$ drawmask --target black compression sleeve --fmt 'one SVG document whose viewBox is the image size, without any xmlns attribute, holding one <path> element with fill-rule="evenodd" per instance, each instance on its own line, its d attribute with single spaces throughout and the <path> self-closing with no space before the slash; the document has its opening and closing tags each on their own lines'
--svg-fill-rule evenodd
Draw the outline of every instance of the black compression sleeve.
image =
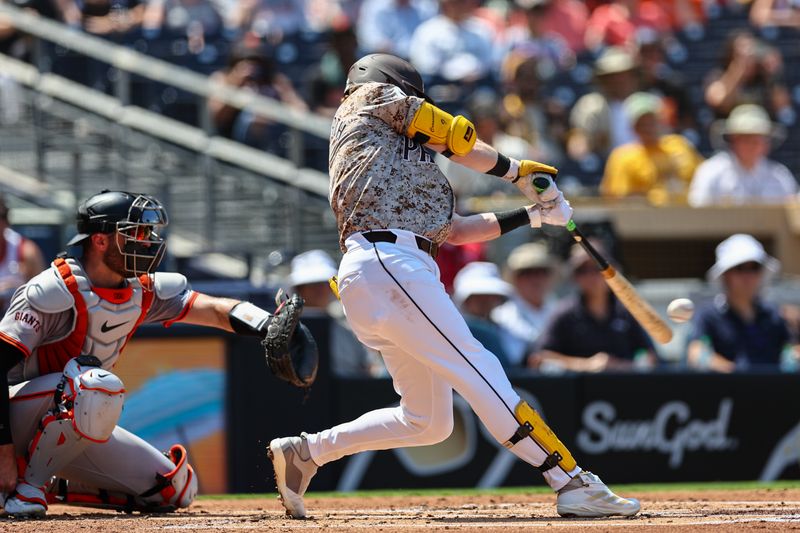
<svg viewBox="0 0 800 533">
<path fill-rule="evenodd" d="M 487 174 L 503 178 L 508 172 L 510 168 L 511 164 L 510 159 L 506 156 L 498 152 L 498 158 L 496 163 L 494 167 L 487 172 Z"/>
<path fill-rule="evenodd" d="M 25 355 L 17 348 L 5 342 L 0 341 L 0 445 L 8 444 L 12 443 L 12 438 L 10 424 L 10 402 L 8 392 L 8 381 L 7 372 L 18 363 L 24 359 Z"/>
<path fill-rule="evenodd" d="M 530 224 L 530 217 L 525 207 L 513 210 L 494 213 L 500 226 L 501 235 L 509 232 L 517 228 Z"/>
</svg>

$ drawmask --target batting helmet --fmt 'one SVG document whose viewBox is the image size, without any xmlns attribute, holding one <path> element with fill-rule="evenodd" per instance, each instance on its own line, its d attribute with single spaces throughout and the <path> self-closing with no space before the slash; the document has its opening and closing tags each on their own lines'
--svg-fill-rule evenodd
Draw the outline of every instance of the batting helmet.
<svg viewBox="0 0 800 533">
<path fill-rule="evenodd" d="M 424 84 L 421 76 L 410 63 L 398 57 L 389 54 L 375 53 L 363 57 L 353 64 L 348 73 L 346 93 L 356 85 L 371 82 L 389 83 L 402 89 L 406 94 L 422 98 L 432 103 L 431 99 L 424 93 Z"/>
<path fill-rule="evenodd" d="M 104 190 L 79 204 L 76 220 L 78 232 L 66 245 L 71 246 L 81 243 L 96 233 L 119 233 L 123 238 L 122 244 L 117 241 L 118 248 L 125 260 L 126 275 L 133 276 L 152 273 L 158 267 L 164 256 L 166 249 L 166 241 L 157 233 L 168 224 L 167 212 L 160 202 L 152 196 L 122 191 Z"/>
</svg>

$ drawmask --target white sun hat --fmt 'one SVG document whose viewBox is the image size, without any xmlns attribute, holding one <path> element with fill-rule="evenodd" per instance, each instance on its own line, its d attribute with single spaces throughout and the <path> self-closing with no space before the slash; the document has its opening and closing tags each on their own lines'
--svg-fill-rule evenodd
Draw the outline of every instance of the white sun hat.
<svg viewBox="0 0 800 533">
<path fill-rule="evenodd" d="M 777 273 L 780 267 L 780 262 L 767 254 L 762 244 L 753 237 L 747 234 L 735 234 L 720 243 L 716 248 L 716 263 L 708 270 L 707 277 L 711 280 L 716 280 L 724 273 L 736 266 L 750 262 L 755 262 L 760 264 L 772 274 Z"/>
<path fill-rule="evenodd" d="M 501 278 L 499 270 L 496 264 L 488 262 L 472 262 L 463 267 L 458 273 L 454 280 L 454 300 L 459 305 L 465 301 L 469 296 L 476 295 L 498 295 L 506 297 L 510 297 L 513 293 L 513 287 Z"/>
<path fill-rule="evenodd" d="M 332 258 L 324 250 L 312 250 L 300 254 L 294 257 L 291 262 L 291 270 L 288 280 L 289 285 L 293 287 L 314 283 L 326 282 L 337 273 L 337 268 Z"/>
</svg>

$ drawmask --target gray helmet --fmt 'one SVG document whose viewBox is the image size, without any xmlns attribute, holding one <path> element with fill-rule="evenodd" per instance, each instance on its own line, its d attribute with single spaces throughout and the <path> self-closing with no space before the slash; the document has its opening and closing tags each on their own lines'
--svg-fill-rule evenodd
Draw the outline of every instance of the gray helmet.
<svg viewBox="0 0 800 533">
<path fill-rule="evenodd" d="M 403 90 L 407 95 L 420 97 L 432 103 L 431 99 L 424 93 L 424 85 L 421 75 L 410 63 L 398 57 L 389 54 L 375 53 L 363 57 L 353 64 L 348 73 L 346 91 L 357 85 L 370 82 L 376 82 L 392 84 Z"/>
<path fill-rule="evenodd" d="M 79 204 L 76 218 L 78 233 L 66 245 L 71 246 L 80 244 L 95 233 L 119 233 L 123 238 L 123 243 L 118 245 L 120 252 L 125 259 L 126 276 L 135 276 L 152 273 L 158 267 L 164 256 L 166 249 L 166 243 L 159 233 L 168 223 L 167 211 L 158 200 L 148 195 L 119 191 L 104 190 Z"/>
</svg>

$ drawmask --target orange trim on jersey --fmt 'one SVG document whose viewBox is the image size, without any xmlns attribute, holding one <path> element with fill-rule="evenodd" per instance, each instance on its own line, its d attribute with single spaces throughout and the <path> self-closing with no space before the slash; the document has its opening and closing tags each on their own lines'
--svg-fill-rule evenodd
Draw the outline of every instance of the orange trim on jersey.
<svg viewBox="0 0 800 533">
<path fill-rule="evenodd" d="M 119 304 L 127 302 L 132 296 L 133 292 L 133 288 L 130 284 L 123 288 L 106 288 L 92 287 L 92 291 L 102 299 L 114 304 Z"/>
<path fill-rule="evenodd" d="M 65 338 L 55 342 L 39 346 L 37 350 L 37 357 L 39 365 L 39 374 L 61 372 L 68 361 L 72 358 L 81 354 L 88 328 L 88 318 L 87 307 L 78 287 L 78 283 L 68 263 L 62 258 L 56 258 L 53 264 L 74 299 L 74 309 L 76 316 L 75 325 L 71 333 Z"/>
<path fill-rule="evenodd" d="M 193 291 L 183 309 L 179 315 L 176 318 L 163 322 L 164 327 L 169 327 L 175 323 L 183 320 L 189 312 L 193 306 L 200 293 Z"/>
<path fill-rule="evenodd" d="M 45 391 L 34 393 L 28 394 L 16 395 L 10 398 L 10 402 L 20 401 L 24 401 L 28 400 L 41 398 L 46 397 L 53 397 L 55 393 L 55 389 L 53 390 Z"/>
<path fill-rule="evenodd" d="M 30 356 L 31 352 L 29 348 L 20 341 L 16 339 L 4 332 L 0 331 L 0 341 L 4 341 L 18 349 L 23 352 L 26 358 Z"/>
</svg>

